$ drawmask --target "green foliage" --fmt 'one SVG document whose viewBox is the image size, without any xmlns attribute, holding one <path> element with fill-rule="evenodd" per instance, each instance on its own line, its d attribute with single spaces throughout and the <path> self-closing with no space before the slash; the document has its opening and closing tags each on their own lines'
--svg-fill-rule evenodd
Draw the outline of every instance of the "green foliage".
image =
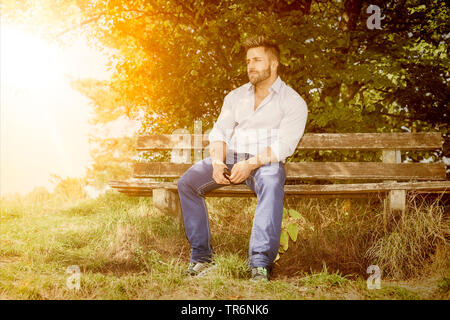
<svg viewBox="0 0 450 320">
<path fill-rule="evenodd" d="M 35 187 L 32 191 L 27 194 L 25 198 L 25 201 L 29 203 L 43 203 L 48 201 L 52 198 L 52 194 L 44 187 Z"/>
<path fill-rule="evenodd" d="M 192 129 L 194 120 L 201 119 L 205 130 L 211 128 L 220 110 L 224 95 L 247 81 L 244 62 L 245 53 L 241 44 L 243 39 L 256 33 L 263 33 L 275 38 L 281 45 L 283 66 L 281 71 L 283 79 L 304 97 L 310 110 L 306 132 L 387 132 L 408 130 L 415 131 L 440 131 L 445 135 L 450 117 L 447 101 L 449 91 L 447 70 L 449 62 L 446 52 L 448 40 L 444 37 L 448 32 L 448 7 L 439 1 L 426 1 L 426 10 L 409 0 L 402 7 L 395 1 L 379 3 L 385 17 L 382 31 L 368 30 L 365 24 L 365 5 L 357 12 L 353 27 L 345 29 L 338 20 L 349 8 L 342 2 L 296 2 L 256 3 L 252 1 L 207 1 L 194 0 L 186 2 L 170 1 L 147 3 L 139 1 L 129 5 L 121 1 L 109 2 L 99 1 L 91 8 L 92 12 L 84 12 L 87 18 L 104 11 L 104 23 L 96 26 L 93 33 L 102 43 L 118 49 L 114 75 L 109 85 L 113 92 L 119 96 L 127 114 L 145 113 L 141 132 L 169 133 L 178 128 Z M 372 155 L 339 154 L 339 160 L 370 159 Z M 447 137 L 443 154 L 432 154 L 436 160 L 449 153 Z M 421 153 L 411 155 L 413 160 L 418 161 L 425 156 Z M 107 24 L 111 27 L 101 33 L 98 29 Z"/>
<path fill-rule="evenodd" d="M 285 252 L 288 249 L 289 245 L 289 238 L 288 234 L 286 230 L 282 230 L 280 238 L 280 250 L 281 252 Z"/>
<path fill-rule="evenodd" d="M 445 293 L 449 292 L 450 288 L 450 277 L 443 277 L 443 278 L 439 280 L 438 286 L 439 290 L 443 293 Z"/>
<path fill-rule="evenodd" d="M 244 61 L 245 53 L 241 43 L 247 37 L 261 32 L 275 39 L 281 44 L 281 77 L 305 98 L 309 109 L 309 116 L 306 132 L 365 132 L 440 131 L 445 137 L 444 151 L 429 154 L 436 161 L 449 154 L 448 124 L 450 120 L 448 70 L 450 64 L 448 55 L 449 11 L 448 3 L 439 0 L 373 1 L 309 1 L 191 0 L 137 1 L 111 0 L 60 1 L 55 7 L 47 0 L 40 0 L 41 6 L 21 4 L 16 6 L 10 1 L 5 2 L 3 13 L 6 19 L 21 19 L 25 16 L 36 18 L 36 6 L 39 13 L 45 12 L 48 19 L 47 33 L 68 39 L 74 25 L 81 25 L 84 32 L 97 46 L 115 49 L 110 65 L 113 75 L 110 80 L 101 82 L 89 80 L 80 81 L 74 85 L 94 102 L 97 122 L 110 121 L 124 115 L 142 122 L 141 133 L 171 133 L 174 129 L 184 128 L 193 132 L 193 120 L 202 120 L 204 131 L 211 128 L 219 113 L 226 93 L 248 81 Z M 378 4 L 384 17 L 381 23 L 382 30 L 369 30 L 366 25 L 367 16 L 366 9 L 369 4 Z M 373 154 L 339 154 L 336 160 L 373 159 Z M 414 161 L 422 160 L 426 154 L 418 152 L 407 155 Z M 320 160 L 327 155 L 316 155 L 312 158 Z M 297 153 L 293 157 L 301 160 L 301 154 Z"/>
<path fill-rule="evenodd" d="M 64 178 L 60 177 L 56 175 L 52 175 L 53 182 L 58 182 L 53 192 L 53 196 L 62 201 L 77 200 L 82 199 L 88 197 L 84 188 L 86 184 L 85 180 L 81 178 L 70 178 L 72 177 Z"/>
<path fill-rule="evenodd" d="M 91 137 L 91 149 L 90 151 L 93 162 L 87 170 L 86 175 L 86 179 L 90 185 L 101 188 L 107 184 L 111 180 L 125 180 L 132 176 L 132 168 L 131 164 L 137 153 L 135 149 L 136 137 L 107 138 L 97 137 Z"/>
<path fill-rule="evenodd" d="M 311 273 L 311 274 L 301 278 L 300 282 L 302 285 L 314 287 L 329 287 L 342 286 L 348 284 L 349 280 L 344 276 L 342 276 L 339 272 L 335 273 L 329 273 L 325 264 L 324 264 L 321 272 L 315 273 Z"/>
<path fill-rule="evenodd" d="M 301 214 L 297 211 L 293 209 L 289 209 L 288 212 L 290 217 L 294 219 L 300 219 L 302 218 Z"/>
<path fill-rule="evenodd" d="M 283 208 L 283 215 L 282 228 L 280 240 L 280 244 L 279 253 L 285 253 L 289 247 L 289 239 L 295 243 L 297 239 L 299 232 L 299 226 L 297 222 L 303 219 L 303 218 L 299 212 L 293 209 L 289 209 Z M 278 253 L 276 261 L 281 257 Z"/>
<path fill-rule="evenodd" d="M 292 223 L 287 226 L 286 230 L 289 236 L 292 241 L 296 242 L 299 230 L 298 225 L 294 223 Z"/>
</svg>

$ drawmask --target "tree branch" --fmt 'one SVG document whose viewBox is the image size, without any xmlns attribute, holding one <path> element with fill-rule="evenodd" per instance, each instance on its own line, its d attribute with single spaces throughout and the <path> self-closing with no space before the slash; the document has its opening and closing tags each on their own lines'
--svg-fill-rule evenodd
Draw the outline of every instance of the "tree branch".
<svg viewBox="0 0 450 320">
<path fill-rule="evenodd" d="M 88 19 L 84 21 L 77 25 L 67 28 L 61 32 L 57 34 L 54 38 L 56 39 L 66 33 L 81 27 L 87 24 L 94 22 L 98 20 L 105 15 L 106 11 L 106 10 L 101 12 L 95 16 Z"/>
</svg>

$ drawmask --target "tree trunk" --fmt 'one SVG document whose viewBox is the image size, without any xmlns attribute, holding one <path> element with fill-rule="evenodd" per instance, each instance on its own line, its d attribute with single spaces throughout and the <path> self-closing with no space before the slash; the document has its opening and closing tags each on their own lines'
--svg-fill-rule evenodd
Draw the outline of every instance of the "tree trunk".
<svg viewBox="0 0 450 320">
<path fill-rule="evenodd" d="M 346 0 L 344 6 L 344 11 L 341 17 L 341 22 L 340 20 L 339 28 L 344 31 L 350 31 L 355 29 L 357 21 L 359 17 L 362 5 L 361 0 Z"/>
</svg>

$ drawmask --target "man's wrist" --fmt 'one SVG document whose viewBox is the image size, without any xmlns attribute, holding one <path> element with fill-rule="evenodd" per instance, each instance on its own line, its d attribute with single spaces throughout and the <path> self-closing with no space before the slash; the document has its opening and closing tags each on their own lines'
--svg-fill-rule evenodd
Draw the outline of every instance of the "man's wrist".
<svg viewBox="0 0 450 320">
<path fill-rule="evenodd" d="M 247 165 L 252 169 L 250 170 L 254 170 L 258 168 L 263 165 L 261 164 L 258 158 L 259 157 L 254 156 L 256 157 L 252 157 L 244 161 L 248 164 Z"/>
<path fill-rule="evenodd" d="M 215 165 L 222 165 L 224 164 L 223 160 L 217 159 L 212 159 L 212 164 Z"/>
</svg>

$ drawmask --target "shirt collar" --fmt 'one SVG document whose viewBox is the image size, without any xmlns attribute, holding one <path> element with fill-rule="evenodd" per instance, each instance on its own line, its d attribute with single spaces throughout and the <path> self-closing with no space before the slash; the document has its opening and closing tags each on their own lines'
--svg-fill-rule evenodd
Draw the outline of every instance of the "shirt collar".
<svg viewBox="0 0 450 320">
<path fill-rule="evenodd" d="M 277 93 L 279 93 L 280 90 L 283 82 L 280 77 L 279 75 L 272 85 L 269 89 L 269 90 L 271 89 Z M 247 90 L 253 89 L 254 87 L 252 83 L 250 82 L 249 82 L 245 85 L 247 86 Z"/>
</svg>

